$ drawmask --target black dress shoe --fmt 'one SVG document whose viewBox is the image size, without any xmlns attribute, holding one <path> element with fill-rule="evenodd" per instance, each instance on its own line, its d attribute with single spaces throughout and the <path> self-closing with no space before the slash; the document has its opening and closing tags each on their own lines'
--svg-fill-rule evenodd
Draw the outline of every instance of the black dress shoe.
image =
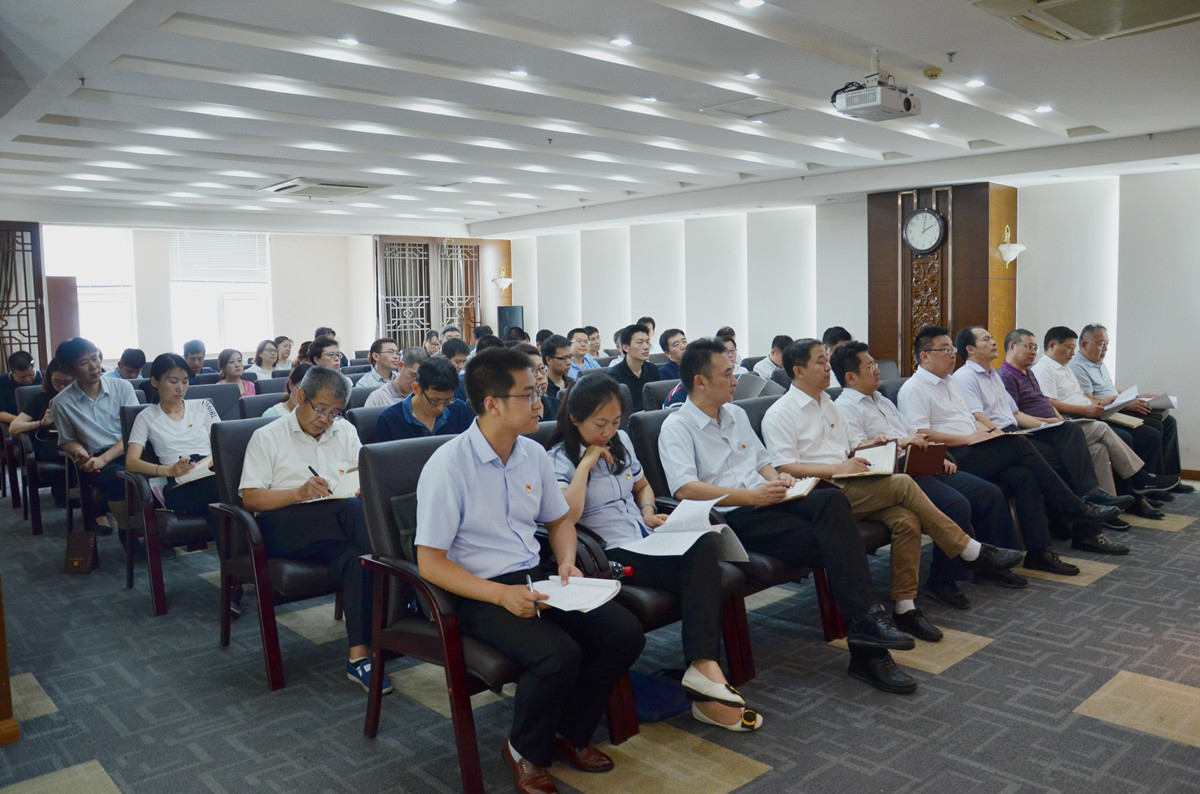
<svg viewBox="0 0 1200 794">
<path fill-rule="evenodd" d="M 1180 482 L 1170 490 L 1174 493 L 1183 494 L 1190 494 L 1195 492 L 1195 487 L 1186 483 Z"/>
<path fill-rule="evenodd" d="M 960 560 L 966 569 L 973 571 L 998 571 L 1011 569 L 1020 563 L 1024 552 L 1012 549 L 1003 549 L 984 543 L 977 558 L 971 561 Z"/>
<path fill-rule="evenodd" d="M 1096 553 L 1114 555 L 1124 555 L 1129 553 L 1129 547 L 1111 542 L 1101 533 L 1090 537 L 1078 538 L 1072 541 L 1072 548 Z"/>
<path fill-rule="evenodd" d="M 1169 492 L 1180 484 L 1180 478 L 1175 475 L 1158 475 L 1148 474 L 1135 477 L 1131 490 L 1135 496 L 1143 496 Z"/>
<path fill-rule="evenodd" d="M 857 654 L 852 652 L 848 670 L 850 676 L 863 681 L 885 692 L 901 694 L 910 694 L 917 689 L 917 681 L 899 669 L 887 651 Z"/>
<path fill-rule="evenodd" d="M 974 576 L 974 583 L 982 585 L 995 585 L 1009 589 L 1025 589 L 1028 585 L 1028 580 L 1010 571 L 1002 571 L 1000 572 L 977 572 Z"/>
<path fill-rule="evenodd" d="M 892 621 L 882 604 L 874 604 L 865 613 L 847 619 L 847 643 L 852 652 L 856 649 L 869 649 L 884 650 L 888 649 L 911 650 L 916 646 L 911 635 L 899 630 Z"/>
<path fill-rule="evenodd" d="M 934 600 L 956 609 L 967 609 L 971 606 L 968 597 L 961 591 L 956 582 L 949 580 L 936 580 L 931 578 L 925 583 L 924 594 Z"/>
<path fill-rule="evenodd" d="M 1113 506 L 1121 508 L 1127 507 L 1133 504 L 1134 497 L 1130 495 L 1117 495 L 1111 494 L 1101 488 L 1095 487 L 1081 497 L 1084 501 L 1092 504 L 1104 506 Z"/>
<path fill-rule="evenodd" d="M 1038 552 L 1027 552 L 1022 566 L 1029 570 L 1039 570 L 1066 576 L 1079 575 L 1080 569 L 1072 564 L 1062 561 L 1058 555 L 1049 549 Z"/>
<path fill-rule="evenodd" d="M 944 637 L 943 632 L 931 623 L 923 614 L 919 608 L 914 609 L 904 613 L 893 613 L 893 622 L 903 631 L 919 639 L 929 642 L 938 642 Z"/>
<path fill-rule="evenodd" d="M 1073 514 L 1069 517 L 1075 520 L 1092 521 L 1103 521 L 1119 514 L 1121 508 L 1111 505 L 1105 506 L 1086 501 L 1081 501 L 1076 508 Z M 1131 500 L 1128 504 L 1132 504 Z"/>
<path fill-rule="evenodd" d="M 1145 499 L 1152 507 L 1159 508 L 1166 502 L 1173 501 L 1175 497 L 1172 492 L 1158 494 L 1152 498 L 1148 497 Z"/>
<path fill-rule="evenodd" d="M 1139 499 L 1133 506 L 1127 509 L 1129 513 L 1143 518 L 1156 520 L 1164 518 L 1166 514 L 1162 511 L 1150 505 L 1148 499 Z"/>
<path fill-rule="evenodd" d="M 1114 517 L 1106 520 L 1101 524 L 1105 530 L 1120 531 L 1128 531 L 1131 525 L 1118 517 Z M 1131 512 L 1135 509 L 1132 507 L 1127 509 Z"/>
</svg>

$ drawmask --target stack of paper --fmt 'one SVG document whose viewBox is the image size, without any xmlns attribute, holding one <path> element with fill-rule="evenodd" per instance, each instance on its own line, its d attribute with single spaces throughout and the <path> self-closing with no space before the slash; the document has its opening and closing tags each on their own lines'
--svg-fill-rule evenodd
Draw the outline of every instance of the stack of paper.
<svg viewBox="0 0 1200 794">
<path fill-rule="evenodd" d="M 531 585 L 536 592 L 549 595 L 549 599 L 537 603 L 541 605 L 569 611 L 589 612 L 609 601 L 616 596 L 620 589 L 620 582 L 616 580 L 578 577 L 570 577 L 566 585 L 562 584 L 560 577 L 552 577 L 551 579 L 535 582 Z"/>
</svg>

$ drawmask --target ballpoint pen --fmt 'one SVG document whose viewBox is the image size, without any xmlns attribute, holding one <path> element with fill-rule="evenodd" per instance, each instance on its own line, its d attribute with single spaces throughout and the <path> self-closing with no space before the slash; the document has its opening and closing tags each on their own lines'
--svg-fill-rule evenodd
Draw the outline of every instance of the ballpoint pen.
<svg viewBox="0 0 1200 794">
<path fill-rule="evenodd" d="M 530 592 L 534 593 L 538 592 L 534 589 L 531 577 L 528 573 L 526 576 L 527 582 Z M 540 609 L 535 600 L 534 604 L 535 614 L 540 620 Z"/>
</svg>

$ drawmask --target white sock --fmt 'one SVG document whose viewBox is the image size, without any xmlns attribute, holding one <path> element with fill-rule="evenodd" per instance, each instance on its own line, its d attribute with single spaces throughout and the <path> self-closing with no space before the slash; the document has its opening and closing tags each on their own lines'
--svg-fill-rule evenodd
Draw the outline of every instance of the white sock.
<svg viewBox="0 0 1200 794">
<path fill-rule="evenodd" d="M 511 755 L 516 762 L 518 763 L 525 759 L 522 757 L 512 744 L 510 739 L 508 743 L 508 747 Z"/>
<path fill-rule="evenodd" d="M 975 539 L 970 539 L 967 545 L 959 555 L 960 559 L 967 561 L 973 561 L 977 559 L 983 546 Z"/>
<path fill-rule="evenodd" d="M 908 600 L 896 600 L 894 610 L 896 614 L 903 614 L 915 610 L 915 601 L 910 599 Z"/>
<path fill-rule="evenodd" d="M 364 657 L 349 659 L 350 664 L 352 664 L 356 666 L 364 662 L 369 660 L 371 658 L 368 656 L 364 656 Z"/>
</svg>

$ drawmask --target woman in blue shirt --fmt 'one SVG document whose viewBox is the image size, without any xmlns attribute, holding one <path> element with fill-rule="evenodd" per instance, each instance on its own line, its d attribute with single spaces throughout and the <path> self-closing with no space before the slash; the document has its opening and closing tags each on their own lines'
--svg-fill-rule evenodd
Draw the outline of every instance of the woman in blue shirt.
<svg viewBox="0 0 1200 794">
<path fill-rule="evenodd" d="M 551 453 L 556 476 L 569 505 L 572 520 L 596 533 L 605 541 L 607 558 L 634 568 L 628 583 L 678 593 L 681 599 L 684 654 L 690 663 L 681 682 L 693 704 L 692 713 L 697 720 L 736 731 L 756 730 L 762 723 L 762 717 L 745 705 L 742 695 L 729 685 L 718 663 L 721 613 L 721 591 L 716 534 L 707 534 L 680 557 L 649 556 L 626 551 L 622 547 L 640 539 L 665 522 L 667 516 L 656 512 L 654 495 L 626 433 L 619 428 L 623 409 L 617 381 L 603 377 L 584 377 L 566 390 Z"/>
</svg>

